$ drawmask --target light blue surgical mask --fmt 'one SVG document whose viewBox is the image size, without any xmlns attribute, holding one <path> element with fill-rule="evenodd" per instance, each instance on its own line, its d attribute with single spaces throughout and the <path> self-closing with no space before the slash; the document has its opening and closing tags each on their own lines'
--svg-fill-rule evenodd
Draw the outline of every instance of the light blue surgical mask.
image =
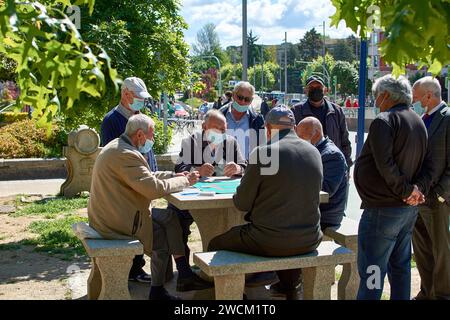
<svg viewBox="0 0 450 320">
<path fill-rule="evenodd" d="M 154 144 L 154 141 L 152 140 L 146 139 L 146 141 L 144 145 L 138 148 L 138 149 L 141 154 L 147 154 L 152 148 Z"/>
<path fill-rule="evenodd" d="M 246 105 L 242 106 L 240 105 L 235 101 L 234 100 L 232 105 L 235 110 L 242 113 L 247 111 L 248 110 L 250 105 Z"/>
<path fill-rule="evenodd" d="M 416 101 L 416 102 L 412 104 L 412 106 L 414 110 L 419 116 L 423 114 L 424 112 L 424 110 L 422 104 L 420 100 Z"/>
<path fill-rule="evenodd" d="M 139 111 L 143 108 L 145 103 L 144 100 L 141 100 L 134 98 L 132 103 L 130 104 L 130 108 L 135 111 Z"/>
<path fill-rule="evenodd" d="M 225 135 L 222 133 L 217 132 L 213 130 L 208 130 L 208 131 L 206 134 L 206 138 L 211 144 L 218 145 L 222 143 L 225 139 Z"/>
</svg>

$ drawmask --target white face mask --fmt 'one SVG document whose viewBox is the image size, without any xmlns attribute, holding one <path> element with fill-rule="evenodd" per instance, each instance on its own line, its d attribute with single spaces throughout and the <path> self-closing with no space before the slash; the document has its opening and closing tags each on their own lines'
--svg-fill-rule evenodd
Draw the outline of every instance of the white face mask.
<svg viewBox="0 0 450 320">
<path fill-rule="evenodd" d="M 225 134 L 221 133 L 211 129 L 208 129 L 206 133 L 206 137 L 207 141 L 211 143 L 211 144 L 218 145 L 222 143 L 225 139 Z"/>
</svg>

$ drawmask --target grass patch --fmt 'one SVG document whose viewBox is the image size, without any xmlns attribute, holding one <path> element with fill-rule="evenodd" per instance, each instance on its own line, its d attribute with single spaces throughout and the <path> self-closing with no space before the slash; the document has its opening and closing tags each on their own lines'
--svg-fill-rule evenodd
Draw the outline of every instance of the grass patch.
<svg viewBox="0 0 450 320">
<path fill-rule="evenodd" d="M 411 262 L 411 268 L 417 268 L 417 267 L 414 255 L 412 255 Z"/>
<path fill-rule="evenodd" d="M 79 209 L 86 208 L 88 201 L 88 197 L 68 198 L 62 198 L 43 199 L 30 204 L 28 204 L 11 214 L 12 217 L 32 215 L 43 216 L 48 219 L 54 218 L 61 214 L 69 214 L 73 213 Z"/>
<path fill-rule="evenodd" d="M 21 245 L 16 243 L 3 243 L 5 244 L 0 244 L 0 251 L 14 250 L 18 250 L 21 249 Z"/>
<path fill-rule="evenodd" d="M 36 239 L 29 239 L 22 241 L 22 244 L 27 245 L 32 245 L 36 246 L 35 251 L 48 253 L 52 255 L 56 255 L 63 260 L 68 260 L 72 259 L 76 256 L 84 256 L 86 253 L 82 244 L 74 234 L 71 228 L 72 224 L 83 221 L 84 222 L 88 222 L 87 218 L 72 216 L 65 216 L 67 217 L 49 221 L 35 221 L 29 226 L 28 230 L 39 235 Z"/>
</svg>

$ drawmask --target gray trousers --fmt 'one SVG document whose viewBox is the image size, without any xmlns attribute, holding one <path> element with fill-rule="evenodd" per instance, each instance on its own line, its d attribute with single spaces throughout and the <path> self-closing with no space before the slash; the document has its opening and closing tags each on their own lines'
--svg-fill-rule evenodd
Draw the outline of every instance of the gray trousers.
<svg viewBox="0 0 450 320">
<path fill-rule="evenodd" d="M 171 255 L 185 255 L 185 249 L 182 237 L 182 230 L 177 215 L 172 210 L 153 208 L 152 211 L 153 233 L 153 248 L 151 258 L 151 268 L 152 286 L 163 286 L 172 270 Z"/>
<path fill-rule="evenodd" d="M 428 299 L 443 299 L 450 300 L 450 206 L 443 203 L 436 203 L 433 208 L 421 205 L 412 238 L 414 253 L 417 266 L 421 279 L 421 290 L 418 297 Z"/>
</svg>

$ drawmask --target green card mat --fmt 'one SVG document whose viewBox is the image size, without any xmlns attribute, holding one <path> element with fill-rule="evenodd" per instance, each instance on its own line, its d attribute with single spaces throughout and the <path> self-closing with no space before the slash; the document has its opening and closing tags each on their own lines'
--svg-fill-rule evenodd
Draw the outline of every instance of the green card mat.
<svg viewBox="0 0 450 320">
<path fill-rule="evenodd" d="M 203 192 L 214 192 L 217 194 L 232 194 L 236 193 L 237 188 L 240 183 L 240 179 L 236 179 L 232 180 L 224 180 L 220 181 L 220 180 L 212 182 L 199 182 L 192 186 L 199 189 Z"/>
</svg>

